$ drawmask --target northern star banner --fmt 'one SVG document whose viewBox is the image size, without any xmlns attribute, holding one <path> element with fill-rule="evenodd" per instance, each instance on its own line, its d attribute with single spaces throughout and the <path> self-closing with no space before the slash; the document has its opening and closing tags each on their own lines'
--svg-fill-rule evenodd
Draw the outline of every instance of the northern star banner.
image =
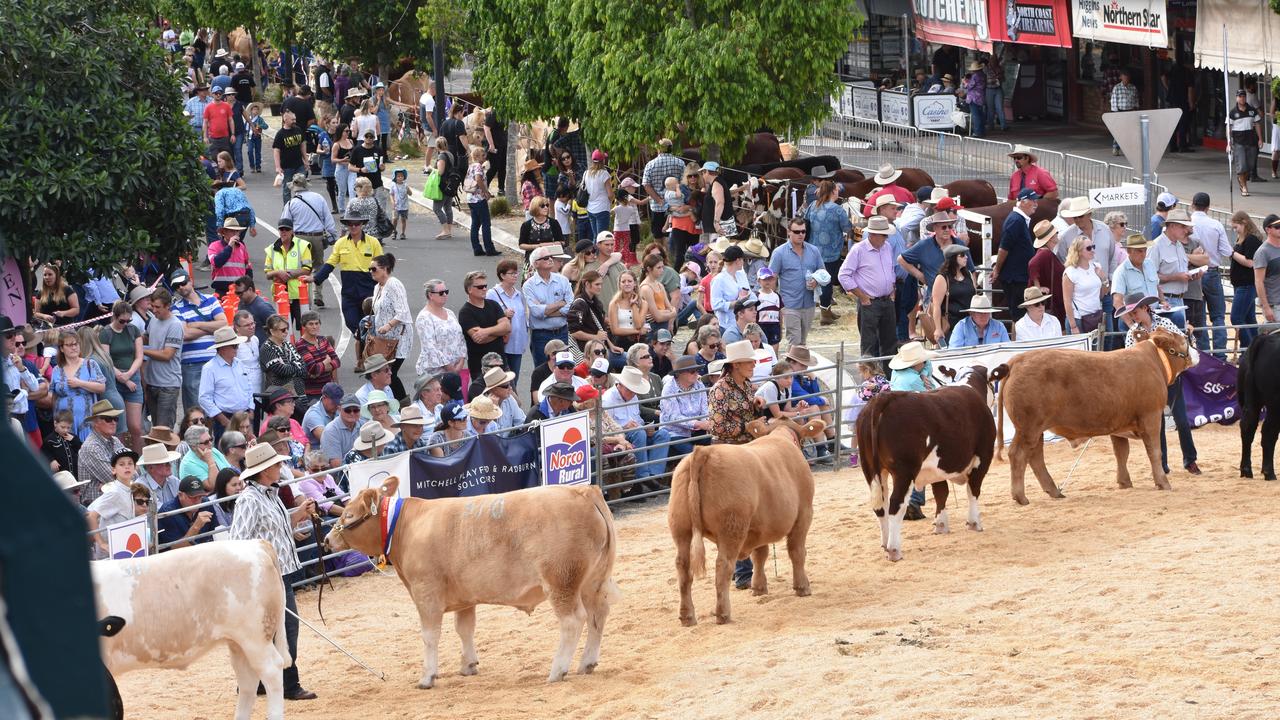
<svg viewBox="0 0 1280 720">
<path fill-rule="evenodd" d="M 1165 0 L 1072 0 L 1072 35 L 1087 40 L 1112 42 L 1156 48 L 1168 48 L 1167 12 Z"/>
</svg>

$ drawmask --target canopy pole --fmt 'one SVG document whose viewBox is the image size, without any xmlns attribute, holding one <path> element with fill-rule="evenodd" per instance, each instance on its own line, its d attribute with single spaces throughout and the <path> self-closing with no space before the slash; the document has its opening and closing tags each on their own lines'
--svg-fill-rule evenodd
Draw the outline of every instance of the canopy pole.
<svg viewBox="0 0 1280 720">
<path fill-rule="evenodd" d="M 1229 85 L 1228 57 L 1227 52 L 1228 32 L 1227 25 L 1223 22 L 1222 30 L 1223 64 L 1224 86 L 1225 130 L 1228 152 L 1228 194 L 1230 211 L 1234 214 L 1235 173 L 1233 165 L 1234 158 L 1232 145 L 1230 112 L 1233 105 Z"/>
</svg>

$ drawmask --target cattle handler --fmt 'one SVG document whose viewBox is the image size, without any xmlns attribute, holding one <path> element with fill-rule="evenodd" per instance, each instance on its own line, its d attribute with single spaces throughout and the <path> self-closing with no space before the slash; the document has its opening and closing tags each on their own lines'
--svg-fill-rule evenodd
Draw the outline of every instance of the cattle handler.
<svg viewBox="0 0 1280 720">
<path fill-rule="evenodd" d="M 762 404 L 755 401 L 751 379 L 756 363 L 755 351 L 748 339 L 727 344 L 723 363 L 725 373 L 708 392 L 708 407 L 710 423 L 709 434 L 713 443 L 736 444 L 745 444 L 754 439 L 746 428 L 747 423 L 756 417 L 757 408 Z M 749 588 L 753 571 L 750 557 L 737 561 L 734 572 L 734 586 L 740 590 Z"/>
</svg>

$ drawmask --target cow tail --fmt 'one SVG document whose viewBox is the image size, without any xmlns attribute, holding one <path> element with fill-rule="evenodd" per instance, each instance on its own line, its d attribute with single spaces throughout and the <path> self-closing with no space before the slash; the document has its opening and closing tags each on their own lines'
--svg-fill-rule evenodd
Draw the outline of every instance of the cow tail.
<svg viewBox="0 0 1280 720">
<path fill-rule="evenodd" d="M 996 420 L 997 438 L 995 452 L 996 459 L 1003 461 L 1004 435 L 1003 431 L 1004 425 L 1004 390 L 1002 386 L 997 393 L 997 416 Z M 1007 364 L 1001 364 L 994 369 L 991 376 L 993 382 L 1003 381 L 1009 377 L 1009 368 Z"/>
<path fill-rule="evenodd" d="M 703 537 L 700 479 L 707 454 L 704 448 L 695 448 L 686 467 L 684 463 L 680 463 L 686 473 L 687 481 L 685 485 L 687 497 L 687 509 L 692 533 L 689 547 L 690 571 L 694 578 L 706 577 L 705 545 Z"/>
<path fill-rule="evenodd" d="M 284 597 L 281 598 L 279 621 L 273 641 L 274 646 L 280 655 L 286 668 L 293 664 L 293 659 L 288 646 L 286 628 L 286 603 Z"/>
<path fill-rule="evenodd" d="M 592 502 L 602 518 L 606 528 L 605 549 L 607 560 L 597 592 L 607 596 L 610 601 L 616 600 L 621 594 L 617 586 L 612 579 L 612 572 L 616 558 L 617 540 L 616 530 L 612 514 L 601 491 L 597 486 L 592 494 Z"/>
<path fill-rule="evenodd" d="M 1258 361 L 1257 355 L 1261 352 L 1261 348 L 1265 343 L 1254 341 L 1240 360 L 1237 377 L 1237 395 L 1241 411 L 1244 412 L 1260 402 L 1260 397 L 1254 389 L 1254 377 Z"/>
</svg>

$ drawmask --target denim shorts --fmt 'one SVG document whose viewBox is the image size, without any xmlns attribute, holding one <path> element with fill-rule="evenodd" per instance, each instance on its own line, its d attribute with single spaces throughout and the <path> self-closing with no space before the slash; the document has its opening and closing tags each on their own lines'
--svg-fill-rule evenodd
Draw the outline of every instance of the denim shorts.
<svg viewBox="0 0 1280 720">
<path fill-rule="evenodd" d="M 136 373 L 129 379 L 134 382 L 136 387 L 134 391 L 129 391 L 124 382 L 117 381 L 117 389 L 121 397 L 125 403 L 143 403 L 144 395 L 140 373 Z"/>
</svg>

